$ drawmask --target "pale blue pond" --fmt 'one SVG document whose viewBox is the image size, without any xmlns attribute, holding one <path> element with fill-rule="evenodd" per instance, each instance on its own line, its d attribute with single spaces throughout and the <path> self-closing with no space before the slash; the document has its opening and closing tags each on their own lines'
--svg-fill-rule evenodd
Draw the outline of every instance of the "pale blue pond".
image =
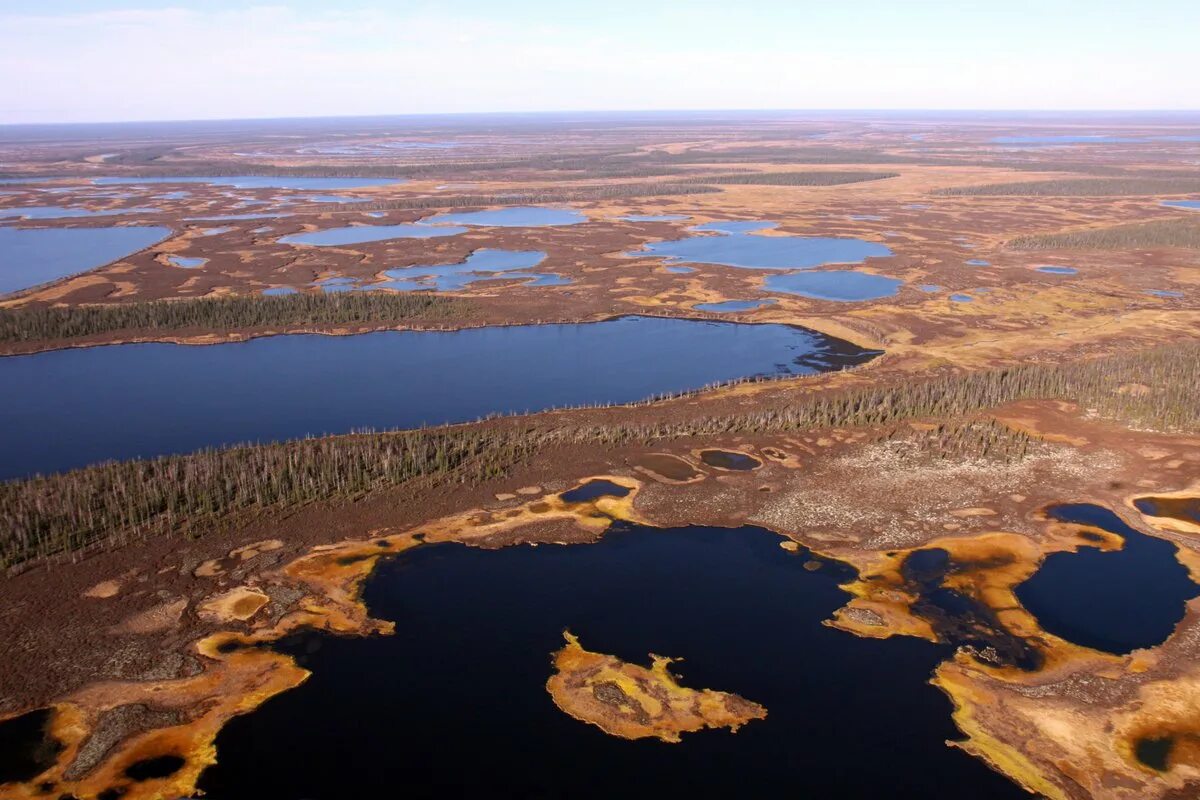
<svg viewBox="0 0 1200 800">
<path fill-rule="evenodd" d="M 45 219 L 76 218 L 133 214 L 156 213 L 161 209 L 145 207 L 121 209 L 99 210 L 91 210 L 83 208 L 70 208 L 59 206 L 25 206 L 0 209 L 0 218 L 19 218 L 31 220 Z"/>
<path fill-rule="evenodd" d="M 930 293 L 935 293 L 941 291 L 943 287 L 939 285 L 929 284 L 923 284 L 918 286 L 919 290 L 923 292 Z"/>
<path fill-rule="evenodd" d="M 1190 209 L 1200 209 L 1200 200 L 1180 200 L 1178 201 L 1164 201 L 1161 205 L 1172 207 Z"/>
<path fill-rule="evenodd" d="M 292 287 L 276 287 L 264 289 L 262 292 L 263 295 L 272 296 L 279 296 L 296 294 L 298 290 Z"/>
<path fill-rule="evenodd" d="M 698 236 L 646 244 L 642 250 L 629 254 L 636 256 L 647 255 L 667 258 L 669 263 L 692 263 L 715 264 L 740 268 L 781 270 L 810 268 L 826 264 L 859 263 L 868 258 L 890 256 L 893 252 L 885 245 L 856 238 L 815 237 L 784 235 L 759 235 L 754 232 L 776 227 L 777 223 L 762 221 L 711 222 L 692 228 L 695 232 L 714 232 L 719 235 Z"/>
<path fill-rule="evenodd" d="M 345 197 L 347 196 L 325 194 L 306 195 L 302 199 L 309 202 L 322 203 L 350 204 L 355 203 L 370 202 L 372 198 Z"/>
<path fill-rule="evenodd" d="M 864 215 L 860 214 L 858 215 L 850 215 L 848 218 L 853 221 L 882 221 L 886 220 L 886 216 L 872 215 Z"/>
<path fill-rule="evenodd" d="M 951 294 L 949 298 L 952 302 L 967 303 L 973 302 L 973 298 L 971 296 L 963 294 Z"/>
<path fill-rule="evenodd" d="M 167 259 L 172 265 L 183 268 L 197 268 L 208 262 L 208 259 L 200 257 L 186 257 L 175 255 L 168 255 Z"/>
<path fill-rule="evenodd" d="M 913 203 L 904 205 L 903 208 L 907 210 L 925 210 L 930 208 L 931 206 L 927 204 Z"/>
<path fill-rule="evenodd" d="M 775 299 L 765 299 L 761 300 L 732 300 L 720 302 L 696 304 L 693 308 L 701 311 L 717 313 L 730 313 L 746 311 L 768 306 L 776 303 Z"/>
<path fill-rule="evenodd" d="M 690 217 L 686 215 L 670 214 L 654 215 L 648 215 L 632 214 L 620 217 L 621 220 L 633 222 L 650 222 L 681 221 L 688 220 Z"/>
<path fill-rule="evenodd" d="M 231 226 L 220 227 L 204 229 L 200 231 L 200 236 L 212 236 L 222 234 L 236 229 Z"/>
<path fill-rule="evenodd" d="M 186 217 L 184 221 L 227 221 L 250 220 L 280 218 L 293 216 L 293 214 L 288 212 L 276 212 L 274 213 L 255 213 L 233 214 L 223 214 L 207 216 Z"/>
<path fill-rule="evenodd" d="M 678 274 L 687 274 L 696 272 L 695 268 L 684 266 L 666 266 L 665 268 L 667 272 Z"/>
<path fill-rule="evenodd" d="M 366 215 L 373 218 L 382 218 L 387 216 L 387 212 L 381 211 L 377 211 L 373 212 L 366 212 Z"/>
<path fill-rule="evenodd" d="M 902 284 L 901 280 L 879 275 L 855 271 L 819 271 L 767 276 L 764 280 L 765 291 L 791 294 L 816 299 L 843 302 L 862 301 L 894 296 Z"/>
<path fill-rule="evenodd" d="M 1060 135 L 1033 135 L 1001 136 L 992 138 L 989 142 L 997 144 L 1095 144 L 1135 143 L 1145 140 L 1137 138 L 1108 135 L 1090 134 L 1086 135 L 1074 134 L 1064 134 Z"/>
<path fill-rule="evenodd" d="M 323 190 L 352 189 L 366 187 L 401 184 L 407 182 L 402 179 L 390 178 L 289 177 L 247 176 L 210 176 L 206 177 L 112 177 L 96 178 L 91 181 L 96 185 L 182 184 L 191 183 L 233 187 L 239 189 L 274 189 Z"/>
<path fill-rule="evenodd" d="M 482 211 L 439 214 L 420 221 L 427 225 L 462 225 L 492 227 L 539 227 L 571 225 L 586 222 L 587 216 L 573 210 L 529 206 L 531 207 L 512 207 Z"/>
<path fill-rule="evenodd" d="M 347 292 L 355 289 L 359 283 L 356 280 L 348 277 L 331 277 L 314 282 L 310 285 L 320 288 L 323 292 L 328 293 Z"/>
<path fill-rule="evenodd" d="M 982 259 L 971 259 L 966 261 L 966 265 L 978 267 L 990 266 L 990 262 Z"/>
<path fill-rule="evenodd" d="M 498 249 L 482 249 L 472 252 L 463 262 L 441 265 L 420 265 L 386 270 L 384 274 L 389 278 L 388 282 L 362 287 L 369 289 L 391 289 L 402 291 L 433 289 L 440 291 L 452 291 L 461 289 L 477 281 L 510 278 L 531 278 L 531 286 L 561 285 L 571 282 L 554 275 L 534 274 L 517 272 L 535 267 L 547 257 L 545 251 L 518 251 Z"/>
<path fill-rule="evenodd" d="M 0 479 L 61 470 L 103 460 L 162 455 L 249 441 L 268 441 L 370 428 L 414 427 L 472 420 L 483 416 L 582 404 L 623 403 L 749 376 L 805 375 L 862 363 L 879 354 L 806 329 L 784 325 L 739 325 L 723 322 L 629 317 L 588 324 L 534 325 L 477 328 L 451 332 L 385 332 L 348 336 L 292 335 L 264 337 L 245 342 L 199 346 L 153 343 L 68 349 L 0 358 L 0 386 L 6 387 L 0 409 Z"/>
<path fill-rule="evenodd" d="M 253 234 L 260 234 L 268 232 L 274 229 L 270 226 L 263 226 L 255 228 L 250 231 Z"/>
<path fill-rule="evenodd" d="M 1167 290 L 1148 290 L 1146 293 L 1150 295 L 1168 298 L 1181 298 L 1184 296 L 1182 292 Z"/>
<path fill-rule="evenodd" d="M 1035 268 L 1038 272 L 1060 275 L 1073 275 L 1078 273 L 1077 269 L 1069 267 L 1047 265 L 1045 266 L 1039 266 Z"/>
<path fill-rule="evenodd" d="M 190 192 L 180 190 L 182 191 L 172 191 L 157 195 L 155 195 L 154 199 L 161 200 L 179 200 L 184 199 L 190 196 Z"/>
<path fill-rule="evenodd" d="M 150 246 L 166 238 L 170 233 L 169 228 L 132 226 L 93 228 L 41 228 L 27 229 L 0 227 L 0 293 L 12 292 L 99 267 Z"/>
<path fill-rule="evenodd" d="M 467 232 L 469 228 L 452 226 L 439 226 L 407 223 L 394 225 L 359 225 L 288 235 L 279 239 L 279 243 L 321 246 L 336 246 L 371 242 L 397 238 L 415 238 L 420 239 L 452 236 Z"/>
</svg>

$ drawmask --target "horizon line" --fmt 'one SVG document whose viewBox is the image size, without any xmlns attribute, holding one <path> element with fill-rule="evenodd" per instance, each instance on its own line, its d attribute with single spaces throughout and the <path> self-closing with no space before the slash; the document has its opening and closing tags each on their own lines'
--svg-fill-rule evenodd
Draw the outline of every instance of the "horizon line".
<svg viewBox="0 0 1200 800">
<path fill-rule="evenodd" d="M 877 108 L 716 108 L 511 110 L 382 113 L 374 114 L 328 114 L 299 116 L 158 118 L 140 118 L 97 120 L 71 120 L 24 122 L 0 122 L 0 129 L 57 126 L 164 124 L 315 121 L 326 120 L 367 120 L 472 117 L 602 115 L 739 114 L 887 114 L 1040 115 L 1090 115 L 1109 114 L 1126 116 L 1147 115 L 1200 115 L 1200 108 L 1096 108 L 1080 109 L 1038 108 L 958 108 L 881 107 Z"/>
</svg>

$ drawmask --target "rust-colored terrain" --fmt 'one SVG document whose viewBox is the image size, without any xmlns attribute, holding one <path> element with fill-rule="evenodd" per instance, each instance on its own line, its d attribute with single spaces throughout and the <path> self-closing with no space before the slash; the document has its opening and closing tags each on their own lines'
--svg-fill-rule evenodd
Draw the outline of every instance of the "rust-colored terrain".
<svg viewBox="0 0 1200 800">
<path fill-rule="evenodd" d="M 1094 396 L 1194 409 L 1194 389 L 1144 381 L 1102 386 L 1091 396 L 1007 397 L 954 420 L 927 413 L 790 429 L 745 421 L 818 398 L 1029 365 L 1067 368 L 1112 356 L 1194 344 L 1200 332 L 1200 212 L 1162 202 L 1200 198 L 1197 144 L 1165 139 L 1181 129 L 1153 119 L 1104 127 L 1145 142 L 1018 148 L 991 143 L 993 137 L 1043 132 L 1053 124 L 798 118 L 560 130 L 365 131 L 351 157 L 313 155 L 314 134 L 280 142 L 174 139 L 157 146 L 105 141 L 81 155 L 79 143 L 0 141 L 7 175 L 50 177 L 49 182 L 4 184 L 3 207 L 61 204 L 100 210 L 153 206 L 155 213 L 12 222 L 23 227 L 155 223 L 172 229 L 167 240 L 110 265 L 0 298 L 0 312 L 258 294 L 280 286 L 313 293 L 330 276 L 370 285 L 394 267 L 457 263 L 478 249 L 544 250 L 548 257 L 534 270 L 570 280 L 559 287 L 489 279 L 454 293 L 470 305 L 470 317 L 423 318 L 411 327 L 589 321 L 633 313 L 795 324 L 884 351 L 879 358 L 845 373 L 732 386 L 630 407 L 566 410 L 460 426 L 481 431 L 638 429 L 638 435 L 564 437 L 483 479 L 420 479 L 298 505 L 241 507 L 198 524 L 120 531 L 86 550 L 13 565 L 0 581 L 0 725 L 47 708 L 40 772 L 0 785 L 0 797 L 167 798 L 192 794 L 202 770 L 220 758 L 213 741 L 226 721 L 305 681 L 307 671 L 268 645 L 302 629 L 389 636 L 392 624 L 372 618 L 361 599 L 362 584 L 380 560 L 437 541 L 488 549 L 531 544 L 588 546 L 619 519 L 662 528 L 687 524 L 763 526 L 779 534 L 782 547 L 854 567 L 845 605 L 827 622 L 851 637 L 907 636 L 962 645 L 930 678 L 952 699 L 961 747 L 1032 793 L 1053 798 L 1188 798 L 1200 792 L 1200 599 L 1191 599 L 1173 634 L 1161 645 L 1120 656 L 1083 647 L 1044 630 L 1013 592 L 1054 553 L 1123 547 L 1119 534 L 1053 520 L 1045 509 L 1063 501 L 1103 505 L 1139 531 L 1174 544 L 1178 560 L 1200 584 L 1200 435 L 1194 411 L 1124 418 Z M 731 693 L 681 687 L 657 656 L 649 669 L 588 650 L 568 634 L 546 688 L 562 711 L 618 737 L 672 740 L 702 728 L 769 724 L 768 709 Z M 639 251 L 646 243 L 683 238 L 696 223 L 772 219 L 780 227 L 754 235 L 857 237 L 888 246 L 894 255 L 843 267 L 901 279 L 894 297 L 838 303 L 764 291 L 765 270 L 698 264 L 684 274 Z M 441 212 L 504 207 L 507 194 L 584 213 L 585 224 L 541 228 L 476 227 L 459 236 L 324 247 L 282 244 L 282 236 L 342 226 L 410 223 Z M 303 199 L 329 190 L 241 189 L 204 184 L 119 186 L 122 197 L 101 196 L 77 177 L 242 174 L 394 175 L 408 182 L 334 192 L 364 202 L 340 204 Z M 367 321 L 350 325 L 110 330 L 72 338 L 0 341 L 5 354 L 91 344 L 159 340 L 204 344 L 304 329 L 344 335 L 388 326 Z M 972 604 L 967 622 L 934 614 L 903 567 L 913 552 L 942 549 L 955 567 L 942 581 Z M 896 176 L 834 185 L 711 183 L 705 178 L 793 173 L 892 173 Z M 397 139 L 459 142 L 453 150 L 377 155 L 376 144 Z M 571 503 L 563 494 L 589 480 L 608 480 L 628 493 Z M 696 304 L 767 297 L 775 303 L 736 314 L 706 315 Z M 1040 238 L 1142 225 L 1152 227 L 1110 239 Z M 166 774 L 139 779 L 136 764 L 175 758 Z M 289 217 L 199 222 L 194 217 L 277 212 Z M 714 449 L 750 458 L 754 469 L 726 469 Z M 1146 742 L 1167 742 L 1161 764 L 1138 755 Z M 626 222 L 634 215 L 687 215 L 686 221 Z M 208 259 L 196 269 L 172 266 L 168 255 Z M 1037 271 L 1046 265 L 1073 268 L 1073 275 Z M 1034 190 L 976 188 L 1039 183 Z"/>
</svg>

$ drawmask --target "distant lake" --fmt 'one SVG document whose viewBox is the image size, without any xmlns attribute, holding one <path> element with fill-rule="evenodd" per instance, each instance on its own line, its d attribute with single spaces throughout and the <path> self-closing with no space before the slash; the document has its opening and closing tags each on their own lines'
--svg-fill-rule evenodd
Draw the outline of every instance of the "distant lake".
<svg viewBox="0 0 1200 800">
<path fill-rule="evenodd" d="M 1165 201 L 1161 204 L 1169 207 L 1173 207 L 1189 209 L 1200 209 L 1200 200 L 1181 200 L 1177 201 Z"/>
<path fill-rule="evenodd" d="M 405 223 L 394 225 L 357 225 L 288 235 L 280 238 L 278 242 L 286 244 L 299 244 L 319 246 L 335 246 L 365 243 L 396 238 L 415 238 L 420 239 L 452 236 L 467 232 L 468 228 L 464 227 Z"/>
<path fill-rule="evenodd" d="M 574 210 L 539 207 L 521 207 L 517 206 L 485 211 L 440 214 L 421 220 L 421 224 L 434 225 L 443 225 L 447 224 L 492 227 L 542 227 L 572 225 L 587 222 L 586 216 Z"/>
<path fill-rule="evenodd" d="M 189 177 L 104 177 L 92 179 L 94 185 L 179 184 L 205 184 L 243 189 L 276 189 L 321 190 L 352 189 L 379 186 L 404 184 L 406 180 L 397 178 L 309 177 L 251 176 L 215 176 Z"/>
<path fill-rule="evenodd" d="M 465 421 L 495 413 L 534 411 L 562 405 L 630 402 L 662 393 L 701 388 L 710 383 L 757 375 L 806 374 L 863 362 L 877 354 L 813 331 L 784 325 L 748 325 L 690 320 L 627 317 L 598 323 L 475 328 L 454 332 L 382 332 L 348 336 L 282 335 L 235 343 L 199 346 L 153 343 L 68 349 L 0 358 L 0 383 L 6 390 L 0 409 L 0 478 L 63 470 L 103 460 L 161 455 L 241 442 L 278 440 L 365 428 L 413 427 Z"/>
<path fill-rule="evenodd" d="M 168 236 L 171 230 L 164 227 L 130 226 L 93 228 L 26 228 L 0 227 L 0 293 L 12 292 L 99 267 L 155 244 Z"/>
<path fill-rule="evenodd" d="M 793 294 L 809 298 L 842 302 L 862 301 L 894 296 L 904 281 L 884 276 L 856 271 L 841 271 L 831 270 L 767 276 L 764 280 L 765 291 Z"/>
<path fill-rule="evenodd" d="M 145 207 L 121 209 L 99 210 L 92 210 L 84 208 L 70 208 L 59 206 L 24 206 L 26 207 L 0 208 L 0 219 L 7 218 L 20 218 L 32 220 L 44 219 L 77 218 L 134 214 L 157 213 L 161 209 Z"/>
<path fill-rule="evenodd" d="M 854 238 L 817 237 L 785 235 L 761 235 L 755 232 L 776 227 L 777 223 L 765 221 L 735 221 L 703 224 L 690 229 L 699 233 L 714 232 L 719 235 L 699 235 L 677 240 L 647 243 L 642 250 L 628 254 L 632 256 L 654 256 L 666 258 L 669 263 L 695 263 L 714 264 L 742 268 L 779 270 L 807 268 L 836 263 L 859 263 L 870 257 L 890 256 L 893 252 L 885 245 Z"/>
<path fill-rule="evenodd" d="M 546 258 L 545 251 L 517 251 L 497 249 L 481 249 L 473 252 L 462 262 L 455 264 L 404 267 L 385 271 L 391 282 L 369 285 L 365 288 L 387 288 L 405 291 L 417 289 L 435 289 L 441 291 L 452 291 L 463 288 L 476 281 L 498 278 L 531 277 L 542 277 L 529 274 L 515 274 L 514 271 L 529 269 L 536 266 Z"/>
</svg>

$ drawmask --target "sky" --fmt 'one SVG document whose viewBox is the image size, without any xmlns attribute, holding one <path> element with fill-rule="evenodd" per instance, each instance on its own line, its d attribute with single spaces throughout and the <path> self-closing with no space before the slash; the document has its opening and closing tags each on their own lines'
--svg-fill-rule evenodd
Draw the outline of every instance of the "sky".
<svg viewBox="0 0 1200 800">
<path fill-rule="evenodd" d="M 1200 3 L 1195 0 L 1010 0 L 1006 2 L 843 0 L 676 0 L 453 0 L 449 2 L 318 0 L 265 2 L 120 0 L 0 0 L 0 124 L 518 111 L 735 109 L 1200 109 Z"/>
</svg>

